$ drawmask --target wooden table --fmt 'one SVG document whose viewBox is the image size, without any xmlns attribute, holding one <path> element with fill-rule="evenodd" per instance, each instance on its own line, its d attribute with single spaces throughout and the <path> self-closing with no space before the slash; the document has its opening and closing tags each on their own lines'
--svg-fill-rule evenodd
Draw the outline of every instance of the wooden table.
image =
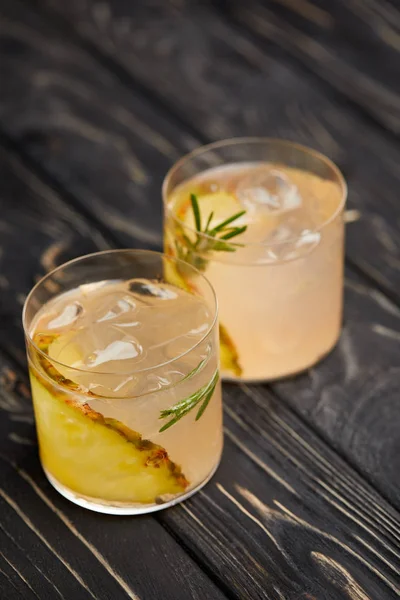
<svg viewBox="0 0 400 600">
<path fill-rule="evenodd" d="M 397 0 L 248 0 L 201 2 L 193 0 L 68 0 L 0 0 L 0 82 L 1 382 L 0 599 L 203 600 L 214 599 L 323 600 L 327 599 L 384 600 L 400 596 L 400 183 L 398 135 L 400 131 L 400 6 Z M 339 164 L 350 184 L 349 207 L 359 220 L 347 226 L 345 323 L 337 349 L 317 367 L 293 380 L 265 386 L 225 385 L 225 450 L 221 466 L 211 484 L 181 506 L 153 515 L 138 518 L 108 517 L 85 511 L 66 501 L 51 488 L 39 465 L 21 327 L 21 304 L 34 282 L 53 266 L 79 254 L 111 247 L 161 247 L 161 184 L 164 173 L 179 156 L 203 142 L 238 135 L 267 135 L 293 139 L 323 151 Z"/>
</svg>

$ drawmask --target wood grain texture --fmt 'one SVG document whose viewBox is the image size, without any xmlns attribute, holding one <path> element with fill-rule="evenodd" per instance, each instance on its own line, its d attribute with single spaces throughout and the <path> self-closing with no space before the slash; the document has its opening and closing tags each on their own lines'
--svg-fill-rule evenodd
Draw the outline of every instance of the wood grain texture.
<svg viewBox="0 0 400 600">
<path fill-rule="evenodd" d="M 61 15 L 62 21 L 55 19 L 53 24 L 80 36 L 81 40 L 103 56 L 106 65 L 123 71 L 123 80 L 132 92 L 139 85 L 148 88 L 148 95 L 142 94 L 143 102 L 152 101 L 155 95 L 169 105 L 178 132 L 184 128 L 197 131 L 197 143 L 240 135 L 263 135 L 291 139 L 318 149 L 334 160 L 342 170 L 349 184 L 349 208 L 360 211 L 361 219 L 348 228 L 347 253 L 353 263 L 381 287 L 400 298 L 400 248 L 399 241 L 398 197 L 400 151 L 392 141 L 349 108 L 346 102 L 340 103 L 314 80 L 309 79 L 292 63 L 277 59 L 273 48 L 262 46 L 225 22 L 215 11 L 201 3 L 154 0 L 150 3 L 102 2 L 91 0 L 62 3 L 57 0 L 34 0 L 47 14 Z M 163 173 L 154 165 L 154 171 L 161 182 Z M 357 90 L 357 79 L 351 85 Z"/>
<path fill-rule="evenodd" d="M 45 572 L 40 570 L 40 566 L 28 559 L 24 550 L 19 543 L 1 528 L 0 533 L 1 546 L 0 567 L 4 572 L 13 582 L 16 581 L 18 586 L 23 589 L 23 593 L 32 594 L 24 597 L 43 598 L 53 598 L 57 600 L 63 597 L 60 590 L 57 587 L 49 578 Z M 13 598 L 13 595 L 9 595 L 4 591 L 4 587 L 0 583 L 0 589 L 3 593 L 2 598 L 8 600 Z"/>
<path fill-rule="evenodd" d="M 391 508 L 292 414 L 261 387 L 241 388 L 225 387 L 226 413 L 226 446 L 223 463 L 214 481 L 207 489 L 185 505 L 156 517 L 173 534 L 232 597 L 289 598 L 308 593 L 317 597 L 326 591 L 326 598 L 353 598 L 361 590 L 365 597 L 374 599 L 378 589 L 382 599 L 396 597 L 396 578 L 393 573 L 398 557 L 400 533 L 398 513 Z M 32 447 L 35 442 L 31 411 L 24 372 L 4 358 L 1 451 L 8 461 L 2 470 L 5 482 L 2 487 L 7 533 L 26 553 L 34 540 L 39 550 L 26 556 L 35 566 L 48 563 L 53 582 L 62 589 L 76 586 L 77 598 L 87 598 L 88 590 L 98 598 L 109 598 L 118 589 L 109 572 L 108 584 L 104 583 L 103 564 L 120 574 L 124 582 L 141 598 L 130 577 L 138 578 L 137 568 L 131 571 L 130 564 L 141 562 L 140 581 L 148 581 L 153 560 L 164 565 L 159 571 L 171 569 L 170 557 L 179 555 L 178 547 L 165 551 L 162 530 L 155 529 L 151 552 L 134 559 L 131 548 L 134 539 L 149 546 L 149 532 L 157 525 L 152 518 L 115 520 L 88 513 L 66 502 L 56 494 L 45 480 Z M 356 381 L 359 375 L 371 367 L 367 352 L 362 361 L 349 353 L 349 339 L 361 340 L 366 349 L 373 344 L 377 354 L 383 353 L 381 365 L 389 364 L 398 355 L 383 335 L 378 339 L 363 318 L 371 318 L 384 331 L 393 331 L 400 311 L 376 291 L 365 286 L 349 275 L 346 302 L 348 320 L 353 326 L 349 333 L 347 324 L 337 352 L 328 359 L 334 362 L 328 370 L 325 362 L 308 376 L 326 384 L 328 401 L 314 413 L 337 411 L 336 439 L 341 443 L 340 429 L 347 418 L 328 385 L 328 372 L 343 393 L 349 392 L 345 407 L 351 412 L 360 396 L 352 398 L 345 380 Z M 396 434 L 399 424 L 394 410 L 389 421 L 384 419 L 385 435 L 377 438 L 381 451 L 375 454 L 376 444 L 356 446 L 353 460 L 362 451 L 360 469 L 372 459 L 377 460 L 370 474 L 385 491 L 396 495 Z M 314 409 L 313 386 L 299 380 L 296 384 L 301 409 L 307 419 Z M 92 565 L 90 571 L 103 584 L 100 590 L 82 570 L 81 564 Z M 353 433 L 363 434 L 363 424 L 353 423 Z M 19 344 L 10 330 L 9 349 Z M 364 431 L 370 435 L 381 430 L 368 425 Z M 158 578 L 151 592 L 156 599 L 159 592 Z M 280 393 L 285 394 L 288 384 L 281 384 Z M 26 169 L 20 168 L 15 170 L 24 178 Z M 31 236 L 36 231 L 36 223 L 33 219 Z M 8 277 L 7 261 L 2 272 Z M 389 396 L 387 402 L 394 402 L 395 396 Z M 40 263 L 39 251 L 34 263 Z M 12 284 L 8 293 L 16 293 Z M 326 422 L 320 429 L 326 433 Z"/>
<path fill-rule="evenodd" d="M 10 338 L 15 341 L 6 348 L 11 353 L 15 351 L 20 358 L 23 353 L 23 339 L 20 325 L 22 308 L 26 295 L 36 282 L 48 271 L 65 261 L 82 254 L 110 247 L 108 240 L 62 200 L 53 190 L 27 168 L 10 148 L 5 149 L 0 147 L 1 212 L 0 219 L 0 332 L 4 343 Z"/>
<path fill-rule="evenodd" d="M 354 103 L 395 135 L 400 133 L 400 82 L 399 78 L 400 58 L 400 7 L 398 3 L 385 0 L 336 0 L 332 3 L 328 0 L 251 0 L 245 3 L 238 0 L 216 0 L 212 3 L 221 8 L 225 14 L 230 15 L 239 26 L 243 27 L 268 44 L 283 50 L 295 60 Z"/>
<path fill-rule="evenodd" d="M 237 34 L 213 13 L 199 6 L 191 11 L 173 3 L 129 4 L 121 2 L 94 4 L 90 1 L 65 4 L 54 2 L 50 5 L 71 22 L 78 31 L 129 71 L 133 77 L 139 78 L 168 100 L 202 131 L 205 137 L 266 133 L 294 138 L 325 151 L 342 167 L 350 186 L 349 206 L 361 212 L 361 220 L 348 226 L 347 251 L 350 261 L 382 288 L 390 291 L 397 303 L 400 298 L 400 251 L 398 231 L 400 226 L 397 195 L 400 153 L 394 145 L 318 90 L 291 68 L 266 55 L 259 47 Z M 396 305 L 368 285 L 364 287 L 365 304 L 352 289 L 348 288 L 345 312 L 346 327 L 338 349 L 329 359 L 305 378 L 305 383 L 299 387 L 297 381 L 276 387 L 279 393 L 284 388 L 286 400 L 362 471 L 364 462 L 369 478 L 400 507 L 397 478 L 392 475 L 400 468 L 396 451 L 390 452 L 396 444 L 395 432 L 399 419 L 392 393 L 393 412 L 390 436 L 383 435 L 381 443 L 386 450 L 376 455 L 374 446 L 365 446 L 361 413 L 357 441 L 348 433 L 344 436 L 342 425 L 365 396 L 368 386 L 361 385 L 366 377 L 396 377 L 398 358 Z M 354 381 L 345 374 L 344 361 L 351 361 L 359 352 L 366 358 Z M 365 284 L 350 275 L 350 285 L 357 289 Z M 341 388 L 324 392 L 338 376 Z M 379 438 L 383 423 L 370 436 Z M 304 394 L 314 409 L 304 408 Z M 125 23 L 127 35 L 120 35 L 121 23 Z M 378 332 L 390 329 L 386 337 Z M 310 380 L 319 380 L 318 384 L 310 385 Z"/>
<path fill-rule="evenodd" d="M 79 207 L 101 226 L 118 233 L 126 246 L 154 247 L 161 244 L 161 203 L 156 208 L 147 202 L 148 198 L 160 199 L 162 176 L 174 160 L 190 146 L 191 138 L 184 132 L 179 132 L 142 99 L 137 100 L 134 92 L 128 93 L 115 77 L 97 65 L 91 57 L 60 36 L 51 24 L 47 24 L 17 1 L 7 0 L 1 4 L 0 41 L 0 80 L 13 82 L 2 89 L 0 105 L 0 125 L 45 171 L 68 191 Z"/>
<path fill-rule="evenodd" d="M 226 397 L 225 429 L 226 439 L 226 455 L 216 479 L 188 503 L 162 515 L 162 519 L 173 524 L 174 529 L 185 539 L 189 536 L 202 559 L 214 564 L 224 547 L 234 547 L 240 558 L 226 555 L 219 569 L 230 577 L 232 586 L 244 590 L 244 597 L 289 598 L 396 598 L 400 592 L 398 576 L 399 552 L 399 514 L 388 505 L 317 438 L 283 405 L 272 396 L 256 388 L 231 386 Z"/>
<path fill-rule="evenodd" d="M 2 525 L 9 539 L 16 541 L 36 567 L 45 572 L 61 591 L 76 587 L 77 598 L 86 598 L 88 594 L 98 598 L 130 597 L 137 598 L 219 598 L 216 592 L 202 589 L 170 538 L 168 544 L 158 529 L 162 523 L 227 593 L 228 597 L 238 599 L 258 598 L 271 600 L 309 598 L 364 600 L 391 600 L 399 596 L 398 566 L 400 557 L 400 514 L 331 450 L 283 403 L 261 388 L 231 385 L 225 387 L 225 449 L 221 466 L 211 483 L 186 503 L 152 517 L 114 518 L 88 512 L 66 501 L 54 491 L 42 473 L 36 452 L 28 451 L 14 463 L 11 452 L 0 466 L 6 473 L 0 492 L 2 507 Z M 182 583 L 182 595 L 170 591 L 174 584 L 170 580 L 172 568 Z M 117 595 L 115 579 L 127 595 Z"/>
<path fill-rule="evenodd" d="M 108 517 L 83 510 L 62 498 L 44 478 L 36 452 L 29 455 L 7 475 L 0 490 L 0 499 L 2 515 L 2 525 L 9 538 L 16 539 L 28 558 L 57 585 L 63 597 L 91 598 L 109 599 L 128 598 L 135 600 L 165 598 L 169 600 L 192 598 L 198 600 L 205 598 L 223 600 L 224 596 L 207 578 L 159 523 L 152 517 L 142 517 L 137 519 Z"/>
<path fill-rule="evenodd" d="M 5 597 L 8 598 L 18 600 L 22 600 L 26 597 L 20 589 L 20 583 L 18 580 L 17 584 L 13 581 L 13 577 L 8 574 L 2 569 L 0 560 L 0 588 Z M 28 588 L 28 598 L 33 598 Z"/>
<path fill-rule="evenodd" d="M 4 366 L 0 397 L 2 414 L 1 513 L 7 560 L 18 566 L 21 553 L 27 558 L 19 575 L 0 561 L 0 591 L 17 599 L 36 590 L 41 577 L 47 577 L 42 598 L 183 598 L 279 599 L 388 600 L 399 597 L 400 515 L 376 490 L 400 506 L 398 489 L 400 416 L 397 408 L 399 332 L 397 305 L 351 270 L 347 273 L 345 327 L 338 349 L 324 362 L 304 376 L 272 387 L 226 387 L 226 446 L 221 467 L 211 484 L 186 503 L 153 517 L 115 519 L 86 512 L 62 499 L 45 480 L 38 461 L 26 385 L 18 303 L 32 284 L 32 276 L 87 245 L 158 243 L 142 236 L 142 231 L 160 231 L 154 216 L 159 203 L 157 178 L 182 150 L 200 139 L 271 129 L 325 149 L 344 165 L 356 191 L 352 207 L 362 207 L 367 218 L 352 226 L 349 254 L 375 266 L 374 277 L 397 298 L 395 269 L 384 271 L 388 256 L 396 257 L 397 211 L 394 193 L 379 204 L 367 185 L 388 172 L 390 193 L 394 190 L 397 155 L 393 145 L 368 129 L 378 146 L 370 155 L 367 180 L 354 148 L 369 149 L 357 139 L 357 119 L 305 82 L 297 72 L 274 60 L 203 8 L 195 13 L 182 12 L 181 4 L 140 3 L 132 35 L 133 5 L 116 1 L 109 10 L 105 4 L 84 3 L 100 32 L 92 40 L 127 71 L 130 57 L 133 77 L 122 84 L 100 64 L 52 23 L 17 2 L 4 1 L 0 8 L 5 24 L 1 32 L 0 65 L 16 93 L 1 90 L 0 124 L 38 167 L 39 176 L 53 178 L 64 194 L 38 193 L 25 167 L 5 156 L 0 161 L 14 193 L 5 194 L 3 230 L 11 223 L 14 234 L 19 222 L 12 210 L 14 198 L 27 197 L 21 228 L 26 246 L 11 233 L 4 243 L 8 259 L 0 263 L 7 290 L 3 320 L 8 341 L 0 358 Z M 335 448 L 374 484 L 374 489 L 328 446 Z M 368 214 L 378 215 L 381 237 L 376 242 Z M 138 185 L 137 165 L 152 183 Z M 371 238 L 377 249 L 374 260 L 364 240 Z M 58 4 L 59 9 L 76 11 L 79 3 Z M 157 97 L 166 98 L 172 109 L 163 111 Z M 78 29 L 88 22 L 72 11 Z M 7 247 L 19 253 L 17 268 Z M 270 89 L 271 107 L 262 106 Z M 28 240 L 33 258 L 27 259 Z M 91 36 L 91 20 L 84 36 Z M 67 240 L 60 251 L 59 238 Z"/>
<path fill-rule="evenodd" d="M 26 372 L 21 321 L 21 302 L 37 278 L 61 262 L 78 254 L 106 247 L 107 243 L 100 234 L 56 194 L 35 176 L 14 157 L 0 149 L 0 162 L 2 210 L 0 226 L 3 230 L 1 276 L 6 284 L 2 293 L 0 313 L 4 353 L 0 351 L 0 453 L 0 492 L 1 510 L 0 531 L 16 545 L 27 561 L 54 585 L 49 588 L 44 585 L 42 598 L 70 597 L 70 593 L 82 600 L 89 598 L 113 599 L 117 598 L 152 599 L 161 598 L 182 599 L 225 598 L 162 527 L 153 518 L 137 521 L 127 530 L 127 520 L 117 520 L 113 532 L 115 547 L 109 544 L 109 529 L 101 527 L 101 517 L 91 515 L 95 520 L 91 522 L 86 511 L 80 510 L 80 521 L 77 527 L 45 501 L 32 479 L 16 479 L 14 466 L 34 454 L 35 478 L 45 483 L 43 474 L 38 466 L 36 439 L 30 395 Z M 31 598 L 33 591 L 0 560 L 0 598 L 10 600 L 21 597 Z M 168 568 L 163 566 L 163 577 L 153 581 L 150 574 L 154 564 L 163 565 L 163 561 L 168 561 Z M 0 548 L 4 553 L 4 561 L 12 561 L 12 555 L 2 543 Z M 190 584 L 181 585 L 182 573 L 188 574 Z M 18 568 L 27 569 L 25 561 L 17 562 Z M 92 538 L 90 530 L 98 532 Z M 120 576 L 118 568 L 123 570 L 124 576 Z M 75 507 L 64 501 L 68 508 Z M 120 564 L 122 555 L 126 562 Z"/>
<path fill-rule="evenodd" d="M 398 399 L 399 382 L 400 324 L 400 310 L 376 290 L 372 290 L 356 279 L 347 277 L 345 287 L 345 323 L 339 343 L 335 351 L 322 363 L 304 375 L 275 385 L 274 389 L 284 398 L 327 439 L 361 471 L 399 508 L 400 504 L 400 475 L 399 446 L 400 405 Z"/>
<path fill-rule="evenodd" d="M 17 374 L 15 361 L 9 359 L 4 352 L 0 350 L 0 409 L 1 413 L 0 426 L 0 457 L 12 457 L 12 460 L 16 461 L 24 457 L 36 447 L 36 443 L 33 412 L 27 374 L 21 372 Z M 5 478 L 7 472 L 3 471 L 0 475 Z M 16 345 L 18 339 L 14 339 L 12 346 Z"/>
</svg>

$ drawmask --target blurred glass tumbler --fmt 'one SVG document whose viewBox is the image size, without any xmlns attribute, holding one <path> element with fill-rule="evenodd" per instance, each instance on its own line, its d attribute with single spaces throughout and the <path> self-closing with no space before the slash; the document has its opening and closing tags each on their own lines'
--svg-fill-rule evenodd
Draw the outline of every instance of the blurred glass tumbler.
<svg viewBox="0 0 400 600">
<path fill-rule="evenodd" d="M 191 267 L 160 253 L 136 250 L 122 250 L 97 253 L 66 263 L 42 279 L 32 290 L 26 301 L 23 315 L 35 416 L 41 461 L 48 479 L 59 492 L 75 503 L 99 512 L 115 514 L 139 514 L 161 509 L 183 500 L 204 485 L 215 471 L 222 452 L 222 412 L 218 362 L 217 306 L 214 292 L 208 281 Z M 197 281 L 196 289 L 189 289 L 177 275 L 179 268 Z"/>
<path fill-rule="evenodd" d="M 313 150 L 291 142 L 264 138 L 242 138 L 218 142 L 198 149 L 179 160 L 171 169 L 164 180 L 163 191 L 165 218 L 165 252 L 189 263 L 205 274 L 215 289 L 219 305 L 220 325 L 220 349 L 222 376 L 227 379 L 247 381 L 266 381 L 298 373 L 315 364 L 333 348 L 340 334 L 342 315 L 344 248 L 344 209 L 347 192 L 346 183 L 340 171 L 328 158 Z M 180 274 L 187 284 L 195 287 L 197 275 L 184 270 Z"/>
</svg>

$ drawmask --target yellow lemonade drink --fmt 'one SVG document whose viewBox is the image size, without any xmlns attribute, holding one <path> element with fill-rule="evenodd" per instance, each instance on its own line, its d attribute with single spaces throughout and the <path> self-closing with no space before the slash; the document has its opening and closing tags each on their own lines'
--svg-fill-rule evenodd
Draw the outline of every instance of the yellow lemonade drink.
<svg viewBox="0 0 400 600">
<path fill-rule="evenodd" d="M 158 253 L 142 251 L 111 251 L 78 259 L 61 267 L 41 281 L 28 298 L 24 315 L 33 401 L 42 465 L 51 483 L 63 494 L 74 502 L 101 512 L 131 514 L 156 510 L 187 497 L 207 481 L 218 464 L 222 449 L 222 416 L 218 361 L 218 342 L 215 299 L 211 287 L 205 279 L 187 265 L 186 270 L 197 283 L 196 288 L 181 287 L 175 273 L 184 266 Z"/>
<path fill-rule="evenodd" d="M 271 140 L 246 139 L 218 143 L 198 150 L 178 162 L 168 175 L 164 184 L 165 222 L 165 251 L 190 263 L 205 274 L 215 289 L 219 303 L 222 376 L 226 378 L 253 381 L 270 380 L 297 373 L 313 365 L 333 348 L 339 336 L 342 318 L 344 225 L 343 214 L 346 190 L 344 180 L 335 166 L 323 156 L 297 145 Z"/>
</svg>

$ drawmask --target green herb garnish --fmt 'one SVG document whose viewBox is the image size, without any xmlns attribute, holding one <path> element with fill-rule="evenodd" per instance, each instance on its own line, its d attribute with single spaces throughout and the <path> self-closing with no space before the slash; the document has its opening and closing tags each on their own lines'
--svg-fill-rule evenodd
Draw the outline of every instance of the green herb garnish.
<svg viewBox="0 0 400 600">
<path fill-rule="evenodd" d="M 188 397 L 172 406 L 171 408 L 161 411 L 159 419 L 164 419 L 168 417 L 172 417 L 172 419 L 162 426 L 159 432 L 161 433 L 173 425 L 190 412 L 192 409 L 201 404 L 196 416 L 196 421 L 200 419 L 207 407 L 212 396 L 219 378 L 219 373 L 217 369 L 210 381 Z"/>
<path fill-rule="evenodd" d="M 235 227 L 231 224 L 245 214 L 245 210 L 239 212 L 226 219 L 217 225 L 210 229 L 210 225 L 214 215 L 213 210 L 209 215 L 205 223 L 204 230 L 202 227 L 203 220 L 200 211 L 199 203 L 196 194 L 191 194 L 190 199 L 196 227 L 196 237 L 194 241 L 189 238 L 182 230 L 180 234 L 181 241 L 175 241 L 176 250 L 179 258 L 191 264 L 200 270 L 204 270 L 207 264 L 207 259 L 203 257 L 213 251 L 235 252 L 237 248 L 241 244 L 235 244 L 227 243 L 227 241 L 245 232 L 248 226 Z"/>
</svg>

